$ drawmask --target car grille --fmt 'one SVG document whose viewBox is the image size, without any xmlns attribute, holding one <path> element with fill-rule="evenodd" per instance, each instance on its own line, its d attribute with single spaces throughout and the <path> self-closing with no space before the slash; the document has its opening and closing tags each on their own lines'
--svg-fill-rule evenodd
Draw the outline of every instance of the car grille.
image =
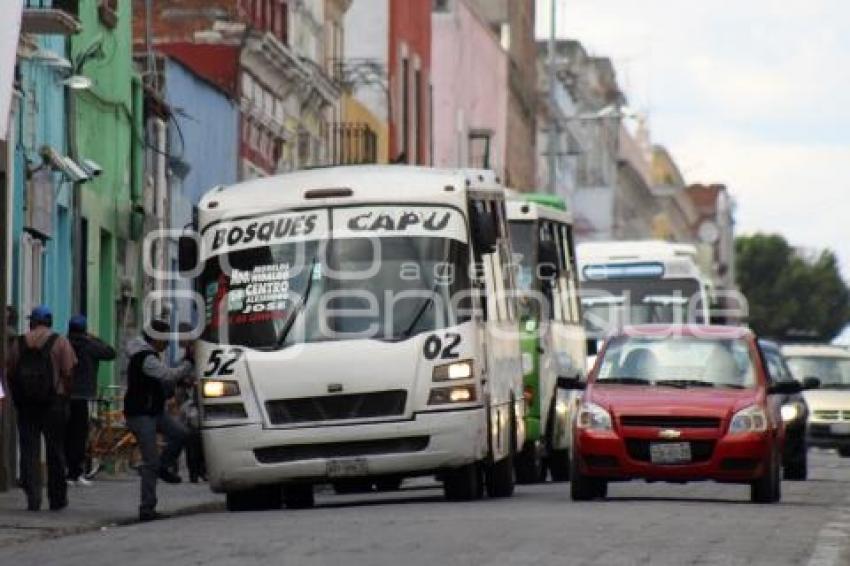
<svg viewBox="0 0 850 566">
<path fill-rule="evenodd" d="M 403 414 L 407 395 L 405 390 L 393 390 L 381 392 L 349 394 L 267 401 L 266 406 L 270 422 L 275 425 L 294 424 L 298 423 L 387 417 Z"/>
<path fill-rule="evenodd" d="M 417 452 L 424 450 L 428 445 L 430 438 L 425 436 L 365 441 L 344 442 L 264 447 L 253 450 L 259 463 L 269 464 L 316 459 L 361 457 L 375 455 Z"/>
<path fill-rule="evenodd" d="M 699 429 L 716 429 L 720 427 L 720 419 L 713 417 L 681 416 L 647 416 L 625 415 L 620 417 L 620 422 L 623 427 L 656 427 L 660 428 Z"/>
<path fill-rule="evenodd" d="M 637 461 L 646 462 L 650 462 L 650 443 L 657 443 L 660 441 L 653 441 L 642 439 L 626 439 L 626 447 L 630 458 Z M 692 458 L 691 462 L 696 463 L 710 461 L 716 441 L 710 440 L 696 440 L 690 442 L 691 454 Z"/>
<path fill-rule="evenodd" d="M 850 421 L 850 411 L 828 410 L 814 410 L 813 415 L 816 420 L 829 421 L 837 421 L 841 420 Z"/>
</svg>

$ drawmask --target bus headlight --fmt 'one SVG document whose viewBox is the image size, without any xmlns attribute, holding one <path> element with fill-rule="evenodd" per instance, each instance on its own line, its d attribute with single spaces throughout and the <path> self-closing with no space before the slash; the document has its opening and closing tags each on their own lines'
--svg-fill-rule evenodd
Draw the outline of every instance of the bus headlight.
<svg viewBox="0 0 850 566">
<path fill-rule="evenodd" d="M 431 390 L 428 402 L 429 405 L 435 405 L 472 402 L 476 400 L 476 390 L 474 385 L 465 385 L 461 386 L 435 388 Z"/>
<path fill-rule="evenodd" d="M 202 386 L 202 393 L 205 398 L 216 398 L 238 396 L 240 392 L 238 383 L 234 381 L 212 380 L 204 380 Z"/>
<path fill-rule="evenodd" d="M 434 367 L 432 377 L 435 382 L 469 379 L 473 377 L 473 364 L 472 360 L 464 360 Z"/>
</svg>

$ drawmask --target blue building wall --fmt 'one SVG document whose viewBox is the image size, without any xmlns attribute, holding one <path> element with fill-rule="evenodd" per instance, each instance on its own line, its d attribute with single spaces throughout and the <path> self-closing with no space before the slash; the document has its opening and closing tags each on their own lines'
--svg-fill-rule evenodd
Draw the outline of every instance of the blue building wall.
<svg viewBox="0 0 850 566">
<path fill-rule="evenodd" d="M 174 115 L 169 127 L 169 146 L 172 157 L 170 188 L 170 203 L 171 225 L 172 229 L 181 229 L 191 222 L 193 209 L 205 193 L 215 186 L 236 183 L 238 168 L 239 113 L 237 104 L 221 91 L 196 75 L 189 69 L 172 59 L 165 59 L 165 98 Z M 182 322 L 196 323 L 196 315 L 189 300 L 178 300 L 172 311 L 172 325 Z M 171 247 L 169 261 L 176 272 L 177 262 L 176 246 Z M 190 291 L 189 286 L 183 282 L 178 282 L 173 285 L 174 290 Z"/>
<path fill-rule="evenodd" d="M 43 164 L 39 149 L 47 144 L 63 155 L 67 154 L 65 87 L 61 83 L 63 70 L 41 58 L 19 60 L 23 94 L 17 119 L 16 173 L 13 209 L 13 282 L 12 295 L 13 303 L 20 312 L 30 306 L 23 304 L 27 288 L 31 289 L 33 282 L 24 277 L 23 256 L 26 191 L 26 170 Z M 58 172 L 53 172 L 53 201 L 52 236 L 46 241 L 42 262 L 42 294 L 40 302 L 51 307 L 54 314 L 54 329 L 64 332 L 71 314 L 72 264 L 72 229 L 71 192 L 74 186 Z M 60 36 L 40 36 L 37 40 L 40 51 L 51 52 L 62 58 L 67 58 L 65 38 Z M 20 316 L 21 325 L 26 324 L 25 316 Z"/>
</svg>

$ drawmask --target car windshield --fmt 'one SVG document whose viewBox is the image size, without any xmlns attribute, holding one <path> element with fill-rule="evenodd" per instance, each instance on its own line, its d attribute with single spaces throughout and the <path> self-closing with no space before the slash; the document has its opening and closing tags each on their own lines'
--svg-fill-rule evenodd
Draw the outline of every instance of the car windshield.
<svg viewBox="0 0 850 566">
<path fill-rule="evenodd" d="M 756 385 L 755 371 L 750 347 L 746 341 L 741 339 L 708 338 L 683 336 L 653 337 L 635 337 L 621 336 L 611 340 L 605 350 L 596 381 L 600 383 L 613 383 L 681 387 L 710 387 L 751 388 Z"/>
<path fill-rule="evenodd" d="M 405 236 L 388 235 L 379 237 L 322 237 L 311 240 L 244 247 L 214 255 L 207 260 L 200 282 L 206 308 L 205 340 L 260 349 L 274 350 L 300 343 L 352 339 L 403 340 L 421 332 L 457 325 L 471 318 L 468 245 L 455 237 Z"/>
<path fill-rule="evenodd" d="M 842 357 L 812 356 L 791 356 L 787 358 L 787 362 L 795 378 L 800 381 L 808 377 L 815 377 L 820 380 L 821 388 L 850 388 L 850 358 Z"/>
</svg>

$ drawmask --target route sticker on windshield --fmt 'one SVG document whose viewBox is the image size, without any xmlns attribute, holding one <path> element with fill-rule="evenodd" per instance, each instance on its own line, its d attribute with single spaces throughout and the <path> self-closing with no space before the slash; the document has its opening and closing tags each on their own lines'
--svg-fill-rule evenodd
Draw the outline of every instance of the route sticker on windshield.
<svg viewBox="0 0 850 566">
<path fill-rule="evenodd" d="M 333 231 L 336 238 L 403 236 L 436 237 L 452 238 L 463 242 L 467 241 L 466 231 L 464 219 L 460 212 L 451 208 L 412 205 L 414 206 L 381 206 L 342 208 L 333 210 Z"/>
<path fill-rule="evenodd" d="M 288 263 L 275 264 L 255 266 L 252 270 L 233 270 L 230 277 L 230 287 L 227 297 L 227 306 L 228 312 L 239 312 L 243 314 L 286 310 L 289 302 L 289 282 L 291 270 Z"/>
<path fill-rule="evenodd" d="M 303 212 L 293 212 L 254 217 L 242 220 L 225 221 L 212 226 L 203 233 L 202 251 L 205 258 L 220 254 L 258 247 L 326 238 L 329 231 L 327 210 L 316 210 Z"/>
</svg>

